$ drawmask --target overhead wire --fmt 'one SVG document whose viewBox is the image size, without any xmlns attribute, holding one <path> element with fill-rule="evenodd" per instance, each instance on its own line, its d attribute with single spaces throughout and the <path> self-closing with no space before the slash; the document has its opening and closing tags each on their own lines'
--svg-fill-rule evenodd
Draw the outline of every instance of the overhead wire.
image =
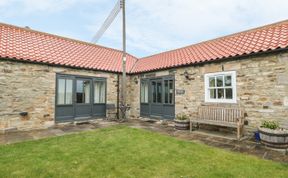
<svg viewBox="0 0 288 178">
<path fill-rule="evenodd" d="M 121 9 L 121 3 L 120 1 L 122 0 L 118 0 L 114 7 L 107 18 L 106 18 L 104 22 L 98 31 L 94 36 L 91 41 L 93 43 L 97 43 L 102 36 L 112 23 L 119 13 Z"/>
</svg>

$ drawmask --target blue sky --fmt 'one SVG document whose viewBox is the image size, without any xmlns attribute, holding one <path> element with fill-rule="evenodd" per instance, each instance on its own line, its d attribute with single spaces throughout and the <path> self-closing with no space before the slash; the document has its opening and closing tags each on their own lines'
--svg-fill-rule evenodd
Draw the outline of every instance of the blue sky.
<svg viewBox="0 0 288 178">
<path fill-rule="evenodd" d="M 288 19 L 288 1 L 284 0 L 126 0 L 127 6 L 127 49 L 129 53 L 139 57 L 147 56 L 164 51 L 181 47 L 248 29 L 275 22 Z M 89 42 L 107 17 L 117 0 L 0 0 L 0 22 L 21 26 L 28 26 L 33 29 L 63 36 Z M 121 15 L 119 15 L 110 27 L 105 33 L 98 44 L 114 48 L 121 49 Z"/>
</svg>

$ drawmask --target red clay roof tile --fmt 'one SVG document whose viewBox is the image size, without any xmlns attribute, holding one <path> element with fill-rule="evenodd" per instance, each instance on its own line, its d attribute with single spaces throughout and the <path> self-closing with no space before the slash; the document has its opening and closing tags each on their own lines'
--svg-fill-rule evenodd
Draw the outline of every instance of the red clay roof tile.
<svg viewBox="0 0 288 178">
<path fill-rule="evenodd" d="M 121 72 L 122 57 L 122 53 L 118 50 L 80 41 L 57 36 L 28 29 L 0 23 L 0 57 L 5 58 L 11 58 L 24 61 L 31 61 L 75 67 L 116 72 Z M 288 47 L 288 20 L 231 35 L 173 50 L 154 55 L 140 59 L 128 54 L 127 57 L 127 71 L 130 73 L 137 73 L 150 71 L 210 61 L 248 54 Z"/>
<path fill-rule="evenodd" d="M 24 61 L 40 62 L 75 67 L 80 67 L 90 69 L 101 70 L 115 72 L 122 72 L 122 52 L 118 50 L 105 47 L 62 37 L 14 26 L 0 23 L 0 57 L 5 58 L 11 58 Z M 127 57 L 127 71 L 130 71 L 138 58 L 128 54 Z"/>
<path fill-rule="evenodd" d="M 145 72 L 162 69 L 169 68 L 177 66 L 181 66 L 189 64 L 193 64 L 208 61 L 210 61 L 248 54 L 288 47 L 288 20 L 269 25 L 246 31 L 223 37 L 203 42 L 185 47 L 142 58 L 137 61 L 131 73 L 136 73 Z"/>
</svg>

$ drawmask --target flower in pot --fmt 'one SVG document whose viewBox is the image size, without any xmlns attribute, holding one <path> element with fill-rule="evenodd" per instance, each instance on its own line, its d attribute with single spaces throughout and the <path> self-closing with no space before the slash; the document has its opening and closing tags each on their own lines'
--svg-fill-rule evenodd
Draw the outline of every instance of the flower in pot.
<svg viewBox="0 0 288 178">
<path fill-rule="evenodd" d="M 189 129 L 189 125 L 190 121 L 188 116 L 184 114 L 178 114 L 174 120 L 175 124 L 175 128 L 179 130 L 187 130 Z"/>
<path fill-rule="evenodd" d="M 287 149 L 288 147 L 288 130 L 280 127 L 279 123 L 275 121 L 264 121 L 258 129 L 260 135 L 261 143 L 262 143 L 267 146 L 270 147 L 282 149 Z"/>
</svg>

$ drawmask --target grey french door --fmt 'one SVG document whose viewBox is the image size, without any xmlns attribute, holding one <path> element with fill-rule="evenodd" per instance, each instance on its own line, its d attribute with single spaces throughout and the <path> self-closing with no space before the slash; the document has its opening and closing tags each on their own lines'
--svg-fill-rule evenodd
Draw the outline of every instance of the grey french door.
<svg viewBox="0 0 288 178">
<path fill-rule="evenodd" d="M 163 110 L 162 104 L 163 102 L 163 94 L 162 89 L 163 91 L 162 80 L 160 79 L 150 80 L 150 92 L 151 90 L 150 99 L 150 115 L 156 117 L 161 117 L 163 112 L 162 110 Z"/>
<path fill-rule="evenodd" d="M 55 113 L 55 122 L 63 122 L 101 117 L 101 118 L 106 117 L 106 79 L 104 78 L 87 77 L 67 75 L 57 74 L 56 85 L 56 90 Z"/>
<path fill-rule="evenodd" d="M 92 80 L 90 79 L 80 78 L 76 78 L 76 81 L 75 86 L 76 84 L 75 90 L 76 88 L 75 95 L 75 101 L 76 99 L 75 106 L 75 113 L 76 119 L 80 119 L 88 117 L 91 117 L 92 109 L 92 92 L 91 94 L 92 88 Z"/>
<path fill-rule="evenodd" d="M 174 77 L 172 76 L 167 76 L 165 77 L 149 79 L 143 79 L 141 80 L 140 91 L 141 92 L 140 97 L 140 115 L 144 117 L 160 118 L 167 119 L 171 119 L 175 118 L 175 107 L 174 96 L 175 90 Z"/>
</svg>

